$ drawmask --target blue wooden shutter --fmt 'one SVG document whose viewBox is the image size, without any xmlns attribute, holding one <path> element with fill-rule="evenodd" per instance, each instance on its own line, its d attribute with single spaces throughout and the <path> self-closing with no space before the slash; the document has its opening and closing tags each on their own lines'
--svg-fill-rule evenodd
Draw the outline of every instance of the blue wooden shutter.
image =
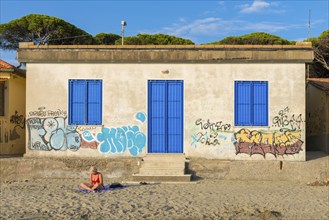
<svg viewBox="0 0 329 220">
<path fill-rule="evenodd" d="M 251 115 L 252 109 L 251 110 L 252 105 L 251 95 L 252 89 L 252 84 L 251 82 L 243 81 L 235 81 L 235 126 L 245 126 L 252 125 L 252 113 Z"/>
<path fill-rule="evenodd" d="M 91 125 L 98 125 L 102 124 L 102 81 L 100 80 L 88 80 L 87 85 L 87 117 L 86 124 Z"/>
<path fill-rule="evenodd" d="M 168 143 L 168 153 L 179 153 L 183 152 L 183 110 L 183 85 L 182 81 L 168 81 L 167 84 L 168 95 L 167 102 L 168 102 L 167 107 L 168 114 L 167 119 L 168 137 L 167 135 Z"/>
<path fill-rule="evenodd" d="M 264 126 L 268 125 L 268 84 L 269 83 L 260 81 L 258 82 L 254 81 L 253 84 L 253 124 L 256 126 Z"/>
<path fill-rule="evenodd" d="M 69 100 L 69 124 L 77 125 L 78 124 L 85 124 L 85 118 L 86 110 L 85 112 L 86 104 L 86 81 L 84 80 L 69 80 L 69 95 L 70 93 Z"/>
<path fill-rule="evenodd" d="M 149 95 L 148 99 L 149 113 L 148 115 L 149 119 L 148 134 L 149 153 L 161 153 L 165 152 L 166 140 L 166 83 L 162 79 L 158 81 L 149 81 L 148 85 Z"/>
</svg>

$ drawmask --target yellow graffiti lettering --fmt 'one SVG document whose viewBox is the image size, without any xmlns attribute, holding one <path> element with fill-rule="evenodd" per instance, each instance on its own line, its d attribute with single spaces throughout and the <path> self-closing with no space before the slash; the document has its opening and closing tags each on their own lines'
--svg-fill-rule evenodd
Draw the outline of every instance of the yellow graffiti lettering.
<svg viewBox="0 0 329 220">
<path fill-rule="evenodd" d="M 250 135 L 250 131 L 247 129 L 241 129 L 236 135 L 236 139 L 239 140 L 239 143 L 252 142 L 249 137 Z"/>
<path fill-rule="evenodd" d="M 277 146 L 283 147 L 287 145 L 284 144 L 289 140 L 287 136 L 283 133 L 276 132 L 275 134 L 274 132 L 274 144 Z"/>
<path fill-rule="evenodd" d="M 292 145 L 299 141 L 301 137 L 301 132 L 299 131 L 273 132 L 275 133 L 263 133 L 255 130 L 251 131 L 247 129 L 241 129 L 240 131 L 235 134 L 235 138 L 237 139 L 239 143 L 255 143 L 260 144 L 273 145 L 281 147 L 291 146 Z"/>
<path fill-rule="evenodd" d="M 257 131 L 252 131 L 251 134 L 250 140 L 251 142 L 259 144 L 261 141 L 261 133 Z"/>
<path fill-rule="evenodd" d="M 273 134 L 271 133 L 262 133 L 262 137 L 261 142 L 262 144 L 271 145 L 273 144 Z"/>
<path fill-rule="evenodd" d="M 295 143 L 299 140 L 301 139 L 301 133 L 299 132 L 293 131 L 289 131 L 287 132 L 286 133 L 286 134 L 288 138 L 291 142 Z"/>
</svg>

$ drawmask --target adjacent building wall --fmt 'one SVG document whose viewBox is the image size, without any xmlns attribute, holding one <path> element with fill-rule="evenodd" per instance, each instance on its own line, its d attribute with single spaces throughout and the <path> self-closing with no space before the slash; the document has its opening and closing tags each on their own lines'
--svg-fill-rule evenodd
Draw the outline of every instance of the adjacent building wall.
<svg viewBox="0 0 329 220">
<path fill-rule="evenodd" d="M 25 106 L 26 108 L 25 99 L 25 92 L 26 82 L 25 78 L 11 73 L 9 78 L 4 81 L 6 81 L 5 98 L 5 116 L 0 116 L 0 155 L 17 154 L 25 154 Z"/>
<path fill-rule="evenodd" d="M 308 149 L 313 151 L 320 150 L 325 152 L 329 154 L 329 94 L 313 85 L 313 84 L 309 83 L 307 89 L 307 137 Z"/>
<path fill-rule="evenodd" d="M 237 160 L 305 160 L 305 63 L 265 63 L 177 64 L 164 63 L 158 64 L 134 64 L 60 63 L 48 64 L 28 63 L 27 86 L 27 134 L 26 138 L 27 156 L 91 156 L 95 157 L 140 156 L 147 154 L 147 81 L 156 79 L 179 80 L 184 80 L 184 152 L 187 157 L 198 157 Z M 68 126 L 68 79 L 103 79 L 103 126 Z M 234 127 L 234 80 L 268 81 L 269 87 L 269 127 Z M 108 134 L 103 128 L 111 128 L 114 133 Z M 137 152 L 130 149 L 134 148 L 138 148 Z M 126 144 L 125 148 L 117 147 Z"/>
</svg>

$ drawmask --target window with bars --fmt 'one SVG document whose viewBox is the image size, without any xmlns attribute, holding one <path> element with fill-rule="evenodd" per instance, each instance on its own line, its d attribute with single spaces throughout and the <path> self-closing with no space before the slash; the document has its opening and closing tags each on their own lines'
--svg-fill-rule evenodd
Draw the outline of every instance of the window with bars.
<svg viewBox="0 0 329 220">
<path fill-rule="evenodd" d="M 69 125 L 102 125 L 102 80 L 79 80 L 75 79 L 73 80 L 69 80 Z"/>
<path fill-rule="evenodd" d="M 235 105 L 234 103 L 235 110 L 234 114 L 235 120 L 235 126 L 268 126 L 268 81 L 235 81 Z"/>
</svg>

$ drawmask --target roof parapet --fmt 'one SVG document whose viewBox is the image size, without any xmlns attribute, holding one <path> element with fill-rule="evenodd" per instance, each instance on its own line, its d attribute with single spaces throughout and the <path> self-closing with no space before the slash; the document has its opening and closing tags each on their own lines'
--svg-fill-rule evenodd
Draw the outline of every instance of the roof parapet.
<svg viewBox="0 0 329 220">
<path fill-rule="evenodd" d="M 305 63 L 312 62 L 314 57 L 312 45 L 308 43 L 296 45 L 34 45 L 30 42 L 23 42 L 18 50 L 18 59 L 20 62 L 35 63 L 231 63 L 252 62 L 271 63 L 275 62 L 288 63 Z"/>
<path fill-rule="evenodd" d="M 303 48 L 308 49 L 312 48 L 312 42 L 298 42 L 294 45 L 236 45 L 209 45 L 211 44 L 203 45 L 36 45 L 32 42 L 19 42 L 19 49 L 298 49 Z"/>
</svg>

